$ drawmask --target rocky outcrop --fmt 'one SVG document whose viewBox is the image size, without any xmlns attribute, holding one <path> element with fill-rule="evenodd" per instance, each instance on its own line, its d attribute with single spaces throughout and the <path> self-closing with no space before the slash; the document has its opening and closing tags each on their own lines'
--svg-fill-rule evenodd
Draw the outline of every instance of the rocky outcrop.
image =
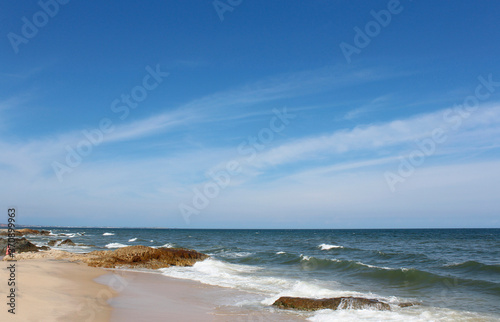
<svg viewBox="0 0 500 322">
<path fill-rule="evenodd" d="M 36 235 L 40 235 L 47 236 L 51 234 L 49 233 L 51 232 L 42 230 L 42 231 L 35 230 L 33 229 L 26 228 L 22 229 L 18 229 L 14 230 L 14 235 L 17 236 Z M 4 230 L 0 230 L 0 236 L 7 236 L 8 234 L 8 230 L 6 229 L 2 229 Z"/>
<path fill-rule="evenodd" d="M 113 268 L 121 267 L 126 268 L 142 268 L 155 269 L 173 266 L 191 266 L 198 261 L 208 258 L 208 255 L 197 252 L 193 250 L 176 248 L 159 248 L 157 249 L 145 246 L 129 246 L 112 251 L 95 251 L 85 254 L 78 254 L 56 250 L 51 250 L 46 252 L 35 254 L 20 254 L 16 256 L 16 260 L 43 258 L 63 259 L 73 261 L 78 261 L 86 263 L 90 266 L 98 267 Z"/>
<path fill-rule="evenodd" d="M 59 246 L 63 245 L 72 246 L 76 246 L 76 245 L 71 239 L 67 239 L 63 241 L 59 244 Z"/>
<path fill-rule="evenodd" d="M 15 253 L 31 252 L 37 252 L 40 250 L 45 250 L 49 248 L 45 246 L 41 247 L 38 247 L 23 237 L 24 238 L 15 238 L 14 244 L 15 248 L 15 250 L 14 248 Z M 7 246 L 8 244 L 8 239 L 0 239 L 0 254 L 2 255 L 6 253 Z"/>
<path fill-rule="evenodd" d="M 145 246 L 129 246 L 112 251 L 94 251 L 88 254 L 88 256 L 84 261 L 90 266 L 111 268 L 116 267 L 121 267 L 144 268 L 155 269 L 172 266 L 191 266 L 198 261 L 206 259 L 208 256 L 193 250 L 176 248 L 153 248 Z"/>
<path fill-rule="evenodd" d="M 273 303 L 273 306 L 284 309 L 292 309 L 310 311 L 325 309 L 337 310 L 340 309 L 373 309 L 385 311 L 390 310 L 390 305 L 375 299 L 370 299 L 358 297 L 341 297 L 321 299 L 317 299 L 294 297 L 281 297 Z"/>
</svg>

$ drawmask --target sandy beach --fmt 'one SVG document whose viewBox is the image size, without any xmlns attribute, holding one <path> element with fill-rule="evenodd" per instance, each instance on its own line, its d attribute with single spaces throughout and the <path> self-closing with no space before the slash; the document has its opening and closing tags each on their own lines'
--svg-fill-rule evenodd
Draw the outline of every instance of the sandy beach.
<svg viewBox="0 0 500 322">
<path fill-rule="evenodd" d="M 85 264 L 49 259 L 35 259 L 33 260 L 16 261 L 16 304 L 15 315 L 8 312 L 9 307 L 3 303 L 0 315 L 0 320 L 7 321 L 109 321 L 111 316 L 111 307 L 106 300 L 118 294 L 108 286 L 94 282 L 96 278 L 108 272 L 102 269 L 90 267 Z M 0 297 L 5 300 L 7 295 L 7 283 L 9 276 L 8 266 L 14 262 L 11 261 L 1 261 L 2 269 L 0 275 L 0 279 L 5 286 L 0 288 Z"/>
<path fill-rule="evenodd" d="M 16 304 L 15 315 L 8 312 L 9 307 L 5 305 L 0 314 L 0 320 L 7 321 L 135 321 L 143 320 L 152 321 L 176 320 L 187 321 L 304 321 L 292 313 L 271 308 L 267 311 L 242 309 L 235 304 L 247 293 L 231 289 L 206 285 L 198 282 L 169 278 L 153 272 L 138 272 L 127 270 L 114 270 L 90 267 L 85 264 L 53 259 L 31 259 L 16 261 Z M 2 261 L 3 268 L 0 278 L 7 282 L 9 275 L 8 267 L 13 261 Z M 8 295 L 6 287 L 1 287 L 1 295 L 3 299 Z"/>
</svg>

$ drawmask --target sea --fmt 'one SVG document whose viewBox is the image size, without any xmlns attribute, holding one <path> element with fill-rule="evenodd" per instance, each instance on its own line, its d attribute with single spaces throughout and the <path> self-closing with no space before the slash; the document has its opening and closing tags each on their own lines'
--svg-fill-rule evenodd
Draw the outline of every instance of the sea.
<svg viewBox="0 0 500 322">
<path fill-rule="evenodd" d="M 249 295 L 237 299 L 235 305 L 252 310 L 278 310 L 270 305 L 281 296 L 292 296 L 316 298 L 355 296 L 377 299 L 391 304 L 391 311 L 361 310 L 350 309 L 292 313 L 311 321 L 500 321 L 500 229 L 413 229 L 285 230 L 175 229 L 107 228 L 71 228 L 41 227 L 52 232 L 50 236 L 30 236 L 37 245 L 47 245 L 48 240 L 69 238 L 78 245 L 52 248 L 82 253 L 94 250 L 115 249 L 131 245 L 144 245 L 154 247 L 175 247 L 190 248 L 207 254 L 211 257 L 190 267 L 173 267 L 160 269 L 156 272 L 169 277 L 197 281 L 207 284 L 240 290 Z M 398 304 L 408 302 L 417 303 L 410 307 L 399 307 Z"/>
</svg>

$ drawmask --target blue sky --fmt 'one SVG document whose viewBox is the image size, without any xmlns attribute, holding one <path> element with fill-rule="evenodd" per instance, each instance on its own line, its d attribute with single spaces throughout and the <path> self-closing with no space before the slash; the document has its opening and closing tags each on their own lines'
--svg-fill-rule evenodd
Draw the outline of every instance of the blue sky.
<svg viewBox="0 0 500 322">
<path fill-rule="evenodd" d="M 44 0 L 1 3 L 0 8 L 0 146 L 1 208 L 18 207 L 18 223 L 47 225 L 146 226 L 202 228 L 403 228 L 436 227 L 500 227 L 500 152 L 500 31 L 497 27 L 500 4 L 493 1 L 294 1 L 140 1 L 98 2 Z"/>
</svg>

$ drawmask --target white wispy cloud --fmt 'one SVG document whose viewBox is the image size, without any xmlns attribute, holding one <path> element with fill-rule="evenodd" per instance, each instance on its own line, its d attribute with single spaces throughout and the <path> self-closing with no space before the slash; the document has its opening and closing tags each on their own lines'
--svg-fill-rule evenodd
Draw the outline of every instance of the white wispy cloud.
<svg viewBox="0 0 500 322">
<path fill-rule="evenodd" d="M 440 128 L 450 137 L 456 136 L 464 146 L 481 143 L 486 144 L 497 139 L 491 135 L 497 133 L 500 122 L 500 105 L 485 105 L 468 117 L 460 120 L 460 124 L 454 119 L 445 118 L 447 109 L 374 125 L 361 125 L 351 129 L 338 131 L 328 134 L 299 139 L 279 146 L 261 154 L 258 159 L 257 167 L 273 166 L 296 162 L 301 160 L 317 158 L 320 154 L 339 154 L 353 151 L 378 149 L 406 144 L 410 144 L 415 148 L 415 140 L 431 137 L 433 130 Z M 458 118 L 457 113 L 452 116 Z"/>
<path fill-rule="evenodd" d="M 391 96 L 389 95 L 384 95 L 371 100 L 371 101 L 364 105 L 349 111 L 344 115 L 344 119 L 349 120 L 353 120 L 358 118 L 366 114 L 371 113 L 384 106 L 386 106 L 387 102 L 389 101 Z"/>
</svg>

